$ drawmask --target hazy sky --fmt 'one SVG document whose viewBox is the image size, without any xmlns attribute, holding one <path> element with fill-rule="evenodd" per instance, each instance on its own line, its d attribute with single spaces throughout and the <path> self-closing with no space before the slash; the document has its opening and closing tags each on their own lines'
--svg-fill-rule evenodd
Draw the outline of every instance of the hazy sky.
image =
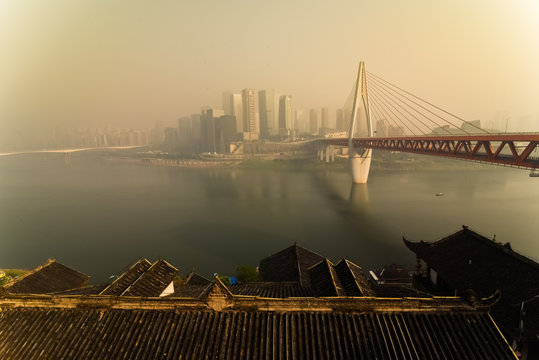
<svg viewBox="0 0 539 360">
<path fill-rule="evenodd" d="M 275 88 L 292 95 L 296 108 L 329 107 L 331 112 L 343 105 L 351 89 L 359 61 L 364 59 L 368 70 L 467 119 L 491 120 L 496 112 L 507 110 L 511 117 L 510 130 L 539 130 L 539 0 L 454 0 L 450 1 L 414 0 L 353 1 L 283 0 L 168 0 L 152 1 L 122 0 L 0 0 L 0 132 L 7 137 L 11 130 L 30 127 L 38 129 L 69 122 L 93 126 L 106 124 L 144 126 L 158 120 L 173 124 L 178 117 L 198 112 L 201 106 L 221 107 L 222 92 L 228 90 Z"/>
</svg>

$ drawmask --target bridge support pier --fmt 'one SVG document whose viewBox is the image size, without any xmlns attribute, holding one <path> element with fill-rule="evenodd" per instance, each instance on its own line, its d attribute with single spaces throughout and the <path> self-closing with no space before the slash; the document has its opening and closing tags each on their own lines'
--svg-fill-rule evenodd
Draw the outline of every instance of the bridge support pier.
<svg viewBox="0 0 539 360">
<path fill-rule="evenodd" d="M 360 184 L 367 183 L 370 167 L 372 155 L 372 149 L 364 149 L 363 153 L 359 154 L 354 150 L 350 149 L 353 150 L 349 152 L 350 166 L 351 174 L 353 183 Z"/>
<path fill-rule="evenodd" d="M 326 146 L 325 151 L 325 162 L 335 161 L 334 160 L 334 147 L 332 146 Z"/>
</svg>

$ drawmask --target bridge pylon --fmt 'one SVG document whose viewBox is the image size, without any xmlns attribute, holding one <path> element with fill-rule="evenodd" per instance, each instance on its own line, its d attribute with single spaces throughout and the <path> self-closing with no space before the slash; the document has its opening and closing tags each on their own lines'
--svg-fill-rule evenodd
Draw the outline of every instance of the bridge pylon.
<svg viewBox="0 0 539 360">
<path fill-rule="evenodd" d="M 366 73 L 364 61 L 360 61 L 353 100 L 352 117 L 350 123 L 350 127 L 348 143 L 350 167 L 351 174 L 353 183 L 366 183 L 368 179 L 372 155 L 372 149 L 364 148 L 355 148 L 353 142 L 353 138 L 357 128 L 358 128 L 358 111 L 360 107 L 364 112 L 367 124 L 367 136 L 372 138 L 373 134 L 372 125 L 370 115 L 369 100 L 368 98 Z"/>
</svg>

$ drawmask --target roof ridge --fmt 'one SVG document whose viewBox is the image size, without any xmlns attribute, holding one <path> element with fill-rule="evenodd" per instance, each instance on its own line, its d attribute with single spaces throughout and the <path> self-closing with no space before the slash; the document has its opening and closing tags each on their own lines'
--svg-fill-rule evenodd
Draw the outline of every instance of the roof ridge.
<svg viewBox="0 0 539 360">
<path fill-rule="evenodd" d="M 55 263 L 68 269 L 74 272 L 76 272 L 84 276 L 86 276 L 89 280 L 90 276 L 61 263 L 57 262 L 55 258 L 49 258 L 46 263 L 40 265 L 32 270 L 31 270 L 25 274 L 15 279 L 12 278 L 7 284 L 2 287 L 7 290 L 15 285 L 21 281 Z"/>
<path fill-rule="evenodd" d="M 299 259 L 298 246 L 300 246 L 296 241 L 293 246 L 294 248 L 295 258 L 296 256 L 295 262 L 299 279 L 299 283 L 303 285 L 303 283 L 301 267 Z"/>
<path fill-rule="evenodd" d="M 158 263 L 156 262 L 161 261 L 165 263 L 169 266 L 175 270 L 179 272 L 179 269 L 177 268 L 173 265 L 163 258 L 159 258 L 155 263 Z M 149 268 L 148 270 L 150 270 Z"/>
<path fill-rule="evenodd" d="M 362 287 L 359 283 L 357 278 L 354 272 L 350 267 L 350 264 L 354 264 L 353 265 L 358 267 L 362 272 L 363 270 L 361 267 L 345 258 L 342 258 L 340 262 L 337 265 L 344 261 L 345 265 L 346 265 L 346 269 L 350 274 L 352 277 L 357 288 L 362 295 L 364 295 L 364 292 Z"/>
<path fill-rule="evenodd" d="M 15 284 L 20 281 L 42 269 L 54 262 L 55 262 L 55 259 L 51 258 L 49 258 L 47 262 L 29 271 L 25 274 L 15 279 L 13 278 L 6 284 L 3 286 L 6 290 L 10 288 Z"/>
<path fill-rule="evenodd" d="M 475 230 L 471 229 L 467 226 L 463 225 L 463 229 L 456 232 L 441 239 L 437 241 L 432 242 L 420 241 L 423 243 L 430 245 L 434 245 L 438 243 L 448 241 L 453 238 L 462 234 L 470 234 L 472 238 L 483 243 L 496 248 L 501 251 L 508 256 L 515 258 L 539 269 L 539 263 L 538 263 L 532 259 L 521 254 L 512 249 L 510 242 L 504 244 L 493 239 L 488 238 L 479 232 Z M 410 243 L 416 244 L 419 242 L 412 242 L 407 240 L 403 237 L 403 241 Z"/>
<path fill-rule="evenodd" d="M 295 246 L 297 250 L 298 247 L 302 248 L 302 249 L 319 256 L 323 258 L 326 257 L 315 251 L 313 251 L 301 245 L 296 242 L 295 242 L 293 246 Z M 296 253 L 297 255 L 297 251 L 296 249 Z"/>
<path fill-rule="evenodd" d="M 141 258 L 134 263 L 126 270 L 122 272 L 120 276 L 118 276 L 115 280 L 99 293 L 99 295 L 101 295 L 116 283 L 121 279 L 122 279 L 125 274 L 135 266 L 142 262 L 146 261 L 147 263 L 151 264 L 151 262 L 146 258 Z"/>
<path fill-rule="evenodd" d="M 151 269 L 155 267 L 159 262 L 161 260 L 165 262 L 167 262 L 166 261 L 162 259 L 158 259 L 145 271 L 134 281 L 119 295 L 122 296 L 126 293 L 133 287 L 137 284 L 137 282 L 141 279 L 147 274 L 149 273 Z"/>
</svg>

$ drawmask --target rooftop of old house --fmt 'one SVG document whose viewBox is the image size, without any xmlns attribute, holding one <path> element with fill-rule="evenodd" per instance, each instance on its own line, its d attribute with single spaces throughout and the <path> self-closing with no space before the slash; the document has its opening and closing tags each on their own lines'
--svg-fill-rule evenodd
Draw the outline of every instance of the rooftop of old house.
<svg viewBox="0 0 539 360">
<path fill-rule="evenodd" d="M 5 290 L 12 293 L 29 293 L 40 294 L 58 292 L 72 289 L 81 288 L 89 281 L 90 277 L 78 271 L 72 269 L 49 258 L 49 261 L 24 275 L 16 279 L 12 279 L 8 284 L 4 285 Z"/>
<path fill-rule="evenodd" d="M 428 267 L 436 272 L 436 277 L 440 278 L 460 295 L 470 291 L 481 297 L 489 295 L 497 291 L 501 292 L 500 300 L 491 310 L 492 315 L 504 333 L 517 338 L 522 336 L 520 325 L 519 311 L 522 303 L 533 298 L 539 294 L 539 264 L 532 260 L 514 251 L 508 242 L 504 244 L 488 238 L 463 225 L 462 230 L 434 242 L 414 242 L 403 239 L 406 246 L 416 254 L 417 258 L 424 261 Z M 539 330 L 527 337 L 533 339 L 538 338 Z M 446 290 L 435 290 L 441 296 Z"/>
<path fill-rule="evenodd" d="M 519 254 L 512 249 L 509 243 L 501 244 L 463 226 L 463 229 L 440 240 L 433 242 L 414 242 L 404 239 L 405 245 L 411 250 L 450 285 L 454 288 L 460 290 L 472 289 L 481 296 L 487 296 L 497 290 L 501 290 L 503 302 L 517 303 L 539 294 L 539 264 L 532 260 Z"/>
<path fill-rule="evenodd" d="M 38 358 L 65 358 L 72 359 L 89 358 L 114 359 L 120 356 L 137 359 L 160 358 L 175 359 L 182 358 L 197 359 L 218 357 L 243 358 L 260 358 L 291 357 L 301 359 L 331 358 L 340 359 L 360 358 L 441 359 L 447 358 L 514 359 L 513 353 L 487 312 L 494 299 L 480 300 L 470 303 L 458 298 L 411 298 L 389 299 L 361 297 L 299 298 L 274 299 L 233 294 L 218 278 L 196 298 L 156 298 L 102 295 L 74 296 L 11 294 L 3 292 L 0 298 L 0 358 L 5 359 Z"/>
<path fill-rule="evenodd" d="M 122 271 L 112 283 L 84 287 L 78 282 L 73 290 L 64 287 L 36 294 L 31 288 L 15 293 L 8 287 L 0 289 L 0 359 L 40 358 L 88 358 L 115 359 L 121 356 L 137 359 L 160 358 L 281 358 L 315 359 L 388 358 L 411 359 L 422 358 L 443 359 L 447 358 L 514 359 L 514 354 L 489 314 L 489 309 L 498 300 L 498 296 L 479 298 L 437 297 L 401 286 L 380 284 L 370 282 L 360 267 L 349 260 L 343 259 L 337 263 L 296 244 L 260 261 L 261 282 L 226 285 L 217 277 L 211 280 L 192 271 L 183 281 L 177 277 L 178 269 L 161 258 L 153 263 L 143 258 Z M 51 264 L 46 264 L 30 273 L 35 273 Z M 43 276 L 40 281 L 47 283 L 51 278 Z M 51 285 L 41 284 L 43 289 L 49 289 Z"/>
</svg>

